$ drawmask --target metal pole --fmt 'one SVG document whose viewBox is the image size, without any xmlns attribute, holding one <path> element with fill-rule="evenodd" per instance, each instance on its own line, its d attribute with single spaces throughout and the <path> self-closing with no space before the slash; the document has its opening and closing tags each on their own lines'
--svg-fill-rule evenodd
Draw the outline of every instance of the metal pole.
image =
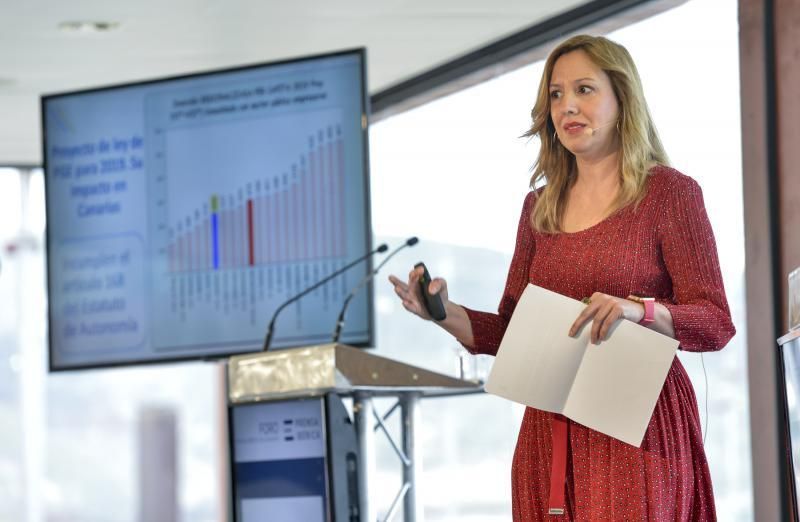
<svg viewBox="0 0 800 522">
<path fill-rule="evenodd" d="M 401 499 L 404 499 L 410 487 L 409 483 L 404 483 L 390 506 L 388 511 L 385 517 L 383 522 L 391 522 L 398 507 Z"/>
<path fill-rule="evenodd" d="M 402 393 L 401 400 L 402 424 L 402 440 L 403 450 L 410 463 L 403 468 L 403 481 L 410 485 L 409 489 L 404 498 L 404 522 L 424 522 L 422 503 L 417 500 L 422 497 L 418 493 L 419 478 L 422 471 L 422 463 L 421 458 L 416 449 L 415 441 L 418 427 L 420 423 L 420 394 L 416 392 Z"/>
<path fill-rule="evenodd" d="M 369 489 L 368 485 L 373 474 L 374 457 L 373 406 L 371 398 L 367 393 L 359 392 L 354 395 L 353 402 L 353 412 L 359 448 L 358 473 L 359 511 L 361 522 L 376 522 L 376 514 L 369 501 Z"/>
<path fill-rule="evenodd" d="M 234 520 L 234 509 L 232 491 L 232 482 L 231 477 L 234 464 L 233 459 L 233 454 L 230 450 L 232 446 L 229 418 L 228 397 L 229 392 L 228 379 L 228 359 L 224 359 L 219 363 L 214 363 L 214 379 L 216 387 L 215 407 L 217 411 L 217 429 L 216 438 L 218 461 L 220 465 L 217 481 L 217 489 L 220 501 L 217 510 L 217 521 L 222 522 L 230 522 Z"/>
</svg>

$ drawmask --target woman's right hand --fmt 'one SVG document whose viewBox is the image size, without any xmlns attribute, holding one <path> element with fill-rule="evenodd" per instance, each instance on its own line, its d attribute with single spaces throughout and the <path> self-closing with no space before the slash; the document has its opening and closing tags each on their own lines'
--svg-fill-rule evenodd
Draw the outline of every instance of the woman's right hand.
<svg viewBox="0 0 800 522">
<path fill-rule="evenodd" d="M 407 283 L 402 281 L 394 275 L 389 275 L 389 281 L 393 284 L 395 292 L 400 298 L 405 309 L 414 314 L 426 320 L 433 320 L 425 307 L 419 283 L 424 273 L 424 269 L 420 267 L 411 270 L 409 274 Z M 442 278 L 434 278 L 429 285 L 429 292 L 434 295 L 439 294 L 446 310 L 449 301 L 446 281 Z"/>
</svg>

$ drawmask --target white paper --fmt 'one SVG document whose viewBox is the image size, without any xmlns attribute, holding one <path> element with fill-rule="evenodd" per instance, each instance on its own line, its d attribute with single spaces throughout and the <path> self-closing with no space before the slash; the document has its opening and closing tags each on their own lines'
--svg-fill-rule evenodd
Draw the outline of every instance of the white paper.
<svg viewBox="0 0 800 522">
<path fill-rule="evenodd" d="M 585 306 L 581 302 L 530 284 L 520 298 L 502 341 L 485 389 L 490 393 L 536 408 L 560 414 L 591 428 L 635 446 L 640 445 L 678 346 L 678 341 L 626 320 L 620 321 L 606 340 L 597 345 L 590 344 L 591 321 L 573 338 L 568 335 L 569 329 Z"/>
</svg>

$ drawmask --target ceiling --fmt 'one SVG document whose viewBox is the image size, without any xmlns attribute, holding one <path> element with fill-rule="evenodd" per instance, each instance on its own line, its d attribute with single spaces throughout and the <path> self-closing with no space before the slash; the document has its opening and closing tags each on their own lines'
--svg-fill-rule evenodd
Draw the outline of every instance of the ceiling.
<svg viewBox="0 0 800 522">
<path fill-rule="evenodd" d="M 286 58 L 361 46 L 368 49 L 368 81 L 371 94 L 557 14 L 585 4 L 588 0 L 507 0 L 501 4 L 484 0 L 440 0 L 433 2 L 402 0 L 361 0 L 277 2 L 273 0 L 141 0 L 134 2 L 91 0 L 60 2 L 53 0 L 31 0 L 23 2 L 0 0 L 0 126 L 0 165 L 37 165 L 41 163 L 39 95 L 58 92 Z M 95 33 L 59 29 L 62 22 L 94 21 L 120 24 L 111 31 Z"/>
</svg>

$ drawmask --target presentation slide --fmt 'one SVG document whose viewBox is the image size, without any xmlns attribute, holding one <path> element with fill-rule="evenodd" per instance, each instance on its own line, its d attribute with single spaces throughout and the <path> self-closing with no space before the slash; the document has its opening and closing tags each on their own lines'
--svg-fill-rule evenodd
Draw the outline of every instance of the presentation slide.
<svg viewBox="0 0 800 522">
<path fill-rule="evenodd" d="M 63 369 L 217 356 L 260 349 L 269 317 L 284 300 L 370 250 L 370 240 L 362 52 L 351 52 L 317 58 L 53 96 L 43 97 L 47 209 L 51 369 Z M 369 269 L 366 262 L 283 311 L 276 324 L 273 348 L 329 342 L 342 299 Z M 355 344 L 371 342 L 371 300 L 365 291 L 352 303 L 342 341 Z"/>
</svg>

